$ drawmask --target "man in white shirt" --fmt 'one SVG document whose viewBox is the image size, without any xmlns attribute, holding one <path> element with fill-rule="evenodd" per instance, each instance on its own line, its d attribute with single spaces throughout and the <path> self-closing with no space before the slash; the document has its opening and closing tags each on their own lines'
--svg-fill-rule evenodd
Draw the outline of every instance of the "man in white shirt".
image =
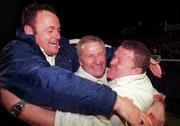
<svg viewBox="0 0 180 126">
<path fill-rule="evenodd" d="M 112 89 L 118 93 L 118 95 L 122 96 L 127 97 L 132 100 L 132 101 L 141 111 L 145 112 L 153 102 L 154 98 L 160 95 L 152 86 L 152 85 L 149 79 L 146 74 L 146 70 L 148 69 L 150 61 L 150 52 L 144 44 L 134 41 L 130 40 L 128 41 L 124 41 L 121 45 L 116 51 L 113 58 L 110 63 L 111 65 L 109 70 L 108 71 L 108 78 L 113 79 L 109 83 Z M 149 120 L 150 124 L 153 125 L 153 121 L 154 117 L 151 115 L 149 115 L 151 120 Z M 113 120 L 113 126 L 118 126 L 116 121 L 118 120 L 118 118 Z M 162 99 L 163 101 L 163 96 Z"/>
</svg>

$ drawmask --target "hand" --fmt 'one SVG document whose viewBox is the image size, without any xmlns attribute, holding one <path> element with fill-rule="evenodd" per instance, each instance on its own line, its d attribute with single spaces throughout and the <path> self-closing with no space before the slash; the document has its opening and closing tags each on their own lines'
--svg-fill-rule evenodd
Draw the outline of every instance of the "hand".
<svg viewBox="0 0 180 126">
<path fill-rule="evenodd" d="M 3 89 L 0 89 L 2 103 L 7 110 L 10 111 L 10 110 L 14 104 L 18 103 L 20 100 L 20 98 L 19 98 L 12 93 L 7 90 L 2 88 Z"/>
<path fill-rule="evenodd" d="M 143 112 L 141 115 L 142 124 L 139 125 L 142 126 L 153 126 L 150 119 L 148 119 L 148 118 Z"/>
<path fill-rule="evenodd" d="M 146 112 L 146 115 L 152 114 L 154 117 L 153 126 L 164 126 L 165 122 L 165 118 L 166 120 L 165 115 L 165 110 L 164 105 L 160 102 L 156 102 L 150 106 Z"/>
<path fill-rule="evenodd" d="M 131 100 L 126 97 L 117 96 L 117 98 L 113 109 L 116 115 L 117 115 L 121 118 L 125 119 L 129 123 L 135 126 L 139 126 L 141 123 L 142 122 L 141 119 L 142 114 L 140 110 L 133 104 Z"/>
<path fill-rule="evenodd" d="M 150 58 L 150 63 L 149 68 L 153 74 L 155 76 L 159 78 L 161 78 L 162 74 L 162 72 L 161 68 L 159 64 L 160 61 L 158 61 L 152 58 Z"/>
</svg>

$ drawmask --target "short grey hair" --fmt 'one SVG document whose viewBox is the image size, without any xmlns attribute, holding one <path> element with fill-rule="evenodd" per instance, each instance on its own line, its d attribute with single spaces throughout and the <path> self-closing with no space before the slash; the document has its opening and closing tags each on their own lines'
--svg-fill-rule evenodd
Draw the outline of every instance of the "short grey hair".
<svg viewBox="0 0 180 126">
<path fill-rule="evenodd" d="M 76 47 L 77 49 L 77 53 L 79 57 L 80 55 L 82 45 L 85 45 L 83 44 L 93 42 L 100 43 L 103 47 L 105 51 L 105 45 L 103 40 L 96 36 L 91 35 L 87 35 L 87 36 L 82 37 L 78 43 Z"/>
</svg>

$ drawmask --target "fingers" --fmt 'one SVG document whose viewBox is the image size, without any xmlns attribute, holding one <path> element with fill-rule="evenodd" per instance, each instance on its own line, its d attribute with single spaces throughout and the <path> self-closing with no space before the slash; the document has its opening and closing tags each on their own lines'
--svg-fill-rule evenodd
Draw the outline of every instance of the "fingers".
<svg viewBox="0 0 180 126">
<path fill-rule="evenodd" d="M 154 76 L 159 77 L 157 78 L 161 78 L 162 73 L 161 66 L 160 68 L 159 64 L 150 64 L 150 66 L 149 67 Z"/>
<path fill-rule="evenodd" d="M 154 117 L 153 126 L 164 126 L 165 122 L 165 116 L 164 115 L 160 116 L 153 115 Z"/>
<path fill-rule="evenodd" d="M 143 126 L 152 126 L 152 124 L 150 120 L 151 119 L 148 119 L 146 115 L 142 112 L 141 111 L 141 116 L 140 117 L 142 121 L 140 125 Z"/>
<path fill-rule="evenodd" d="M 159 64 L 158 63 L 155 67 L 154 65 L 156 74 L 157 77 L 161 78 L 162 72 L 161 68 Z"/>
<path fill-rule="evenodd" d="M 150 59 L 150 63 L 153 64 L 159 64 L 161 62 L 158 60 L 156 60 L 151 57 Z"/>
<path fill-rule="evenodd" d="M 163 126 L 165 123 L 166 118 L 165 117 L 165 110 L 164 106 L 161 102 L 157 102 L 156 104 L 151 105 L 148 109 L 146 113 L 147 116 L 151 115 L 150 119 L 153 115 L 153 117 L 152 120 L 153 118 L 152 124 L 153 122 L 153 126 Z"/>
<path fill-rule="evenodd" d="M 158 61 L 152 58 L 150 58 L 150 66 L 149 67 L 151 71 L 154 75 L 155 76 L 161 78 L 162 72 L 160 65 L 159 66 L 160 61 Z"/>
</svg>

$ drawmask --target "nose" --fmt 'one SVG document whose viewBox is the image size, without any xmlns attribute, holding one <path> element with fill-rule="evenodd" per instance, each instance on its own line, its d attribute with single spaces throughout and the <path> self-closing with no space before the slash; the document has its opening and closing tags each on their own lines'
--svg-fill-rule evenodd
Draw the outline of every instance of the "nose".
<svg viewBox="0 0 180 126">
<path fill-rule="evenodd" d="M 113 57 L 110 63 L 112 65 L 116 64 L 118 61 L 119 60 L 115 57 Z"/>
<path fill-rule="evenodd" d="M 97 58 L 96 63 L 96 64 L 102 67 L 105 67 L 106 65 L 106 60 L 105 56 L 101 57 L 97 56 L 96 60 Z"/>
<path fill-rule="evenodd" d="M 101 63 L 101 61 L 97 59 L 96 62 L 97 65 L 100 65 Z"/>
<path fill-rule="evenodd" d="M 60 32 L 59 31 L 55 31 L 54 33 L 54 37 L 57 39 L 60 39 Z"/>
<path fill-rule="evenodd" d="M 102 63 L 102 59 L 100 57 L 96 56 L 94 59 L 94 62 L 98 65 L 100 65 Z"/>
</svg>

